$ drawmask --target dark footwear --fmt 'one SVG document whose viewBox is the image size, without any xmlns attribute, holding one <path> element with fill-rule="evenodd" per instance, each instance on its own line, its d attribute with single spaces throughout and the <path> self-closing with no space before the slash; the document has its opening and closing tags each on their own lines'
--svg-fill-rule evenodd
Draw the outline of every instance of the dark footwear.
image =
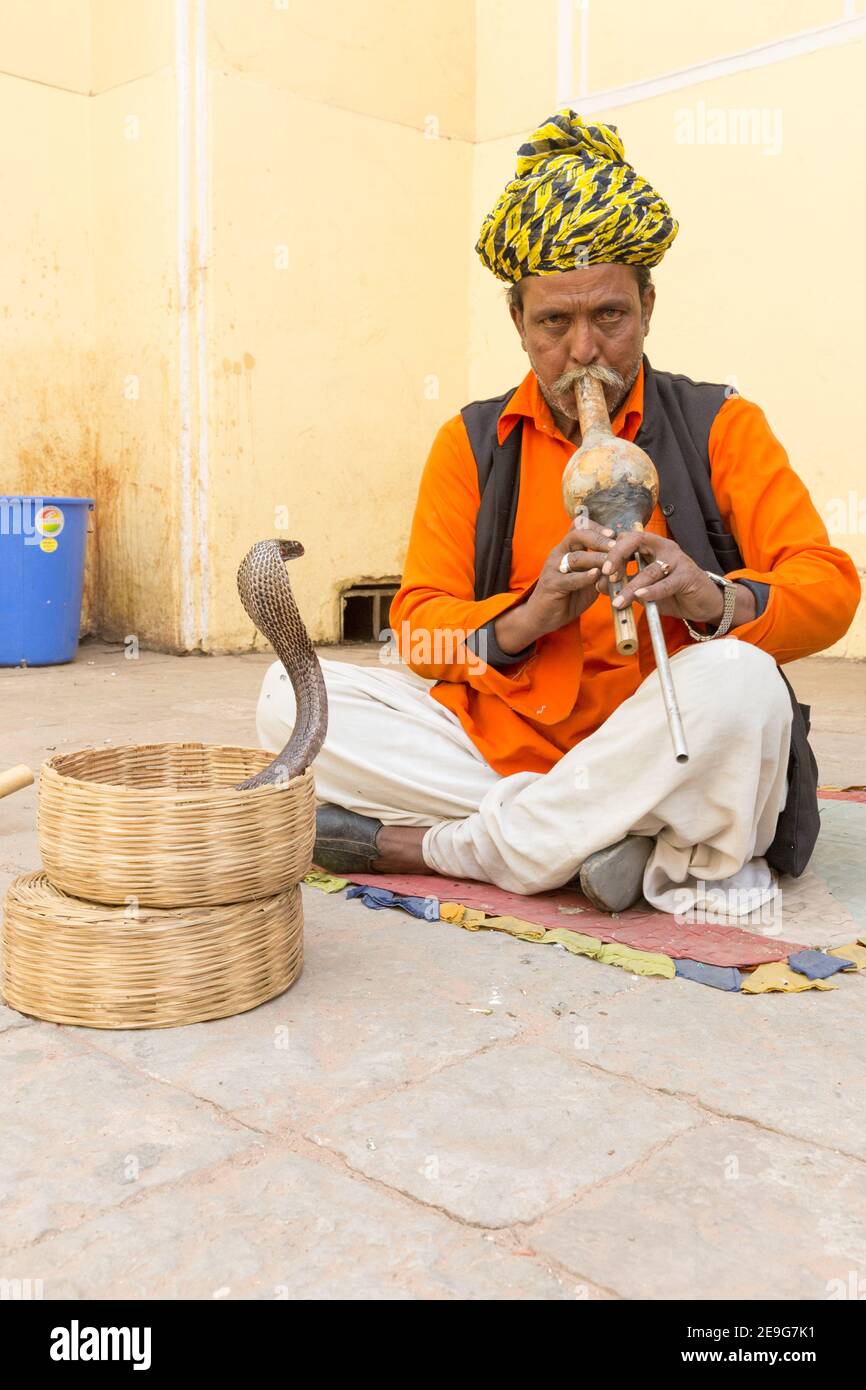
<svg viewBox="0 0 866 1390">
<path fill-rule="evenodd" d="M 331 803 L 318 806 L 316 813 L 316 839 L 313 854 L 315 864 L 332 873 L 371 872 L 373 863 L 379 857 L 376 840 L 383 823 L 377 819 L 352 812 Z"/>
<path fill-rule="evenodd" d="M 655 841 L 648 837 L 630 835 L 616 844 L 596 852 L 583 861 L 578 877 L 580 890 L 593 906 L 604 912 L 620 912 L 634 905 L 642 895 L 644 871 Z"/>
</svg>

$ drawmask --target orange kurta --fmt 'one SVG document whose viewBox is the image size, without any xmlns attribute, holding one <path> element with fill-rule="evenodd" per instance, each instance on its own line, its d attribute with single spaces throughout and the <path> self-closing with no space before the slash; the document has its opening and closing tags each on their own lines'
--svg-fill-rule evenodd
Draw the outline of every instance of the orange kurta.
<svg viewBox="0 0 866 1390">
<path fill-rule="evenodd" d="M 403 660 L 418 674 L 437 681 L 431 696 L 454 712 L 480 752 L 497 772 L 548 771 L 565 752 L 594 731 L 638 686 L 655 665 L 642 606 L 634 605 L 641 645 L 637 657 L 622 657 L 616 652 L 609 599 L 601 595 L 581 617 L 537 641 L 532 657 L 498 672 L 465 649 L 464 638 L 516 603 L 531 589 L 550 550 L 564 538 L 570 523 L 562 501 L 561 478 L 575 447 L 560 432 L 530 370 L 498 422 L 500 443 L 524 416 L 519 500 L 514 533 L 510 591 L 477 603 L 474 598 L 474 538 L 479 499 L 476 467 L 462 418 L 456 415 L 439 430 L 422 476 L 402 583 L 390 613 Z M 806 489 L 757 406 L 735 395 L 721 406 L 708 438 L 711 481 L 722 519 L 737 542 L 746 566 L 729 574 L 768 583 L 771 593 L 765 612 L 733 634 L 785 662 L 820 651 L 841 637 L 850 625 L 861 590 L 851 558 L 833 546 Z M 633 440 L 641 424 L 643 405 L 643 368 L 612 426 L 616 434 Z M 670 653 L 692 643 L 686 627 L 676 618 L 663 619 Z M 646 529 L 668 536 L 664 518 L 657 506 Z"/>
</svg>

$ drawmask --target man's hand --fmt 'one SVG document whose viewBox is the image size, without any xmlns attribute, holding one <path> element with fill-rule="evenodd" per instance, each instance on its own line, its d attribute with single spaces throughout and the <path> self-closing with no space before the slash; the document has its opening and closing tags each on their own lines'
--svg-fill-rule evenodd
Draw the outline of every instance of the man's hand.
<svg viewBox="0 0 866 1390">
<path fill-rule="evenodd" d="M 609 593 L 609 580 L 619 578 L 626 581 L 620 595 L 614 601 L 615 607 L 622 608 L 636 599 L 640 602 L 654 601 L 662 614 L 686 619 L 693 624 L 705 623 L 715 627 L 721 621 L 724 605 L 723 591 L 673 540 L 648 532 L 621 532 L 604 562 L 597 586 L 599 592 Z M 754 619 L 755 600 L 751 590 L 738 585 L 733 627 Z M 628 578 L 626 566 L 640 552 L 646 567 Z"/>
<path fill-rule="evenodd" d="M 563 541 L 550 552 L 534 587 L 526 601 L 501 614 L 495 621 L 494 628 L 497 643 L 504 652 L 513 653 L 521 651 L 542 635 L 558 629 L 581 615 L 597 598 L 599 590 L 596 586 L 609 550 L 615 544 L 613 532 L 587 519 L 581 523 L 576 522 Z M 561 568 L 564 556 L 568 557 L 568 573 Z"/>
</svg>

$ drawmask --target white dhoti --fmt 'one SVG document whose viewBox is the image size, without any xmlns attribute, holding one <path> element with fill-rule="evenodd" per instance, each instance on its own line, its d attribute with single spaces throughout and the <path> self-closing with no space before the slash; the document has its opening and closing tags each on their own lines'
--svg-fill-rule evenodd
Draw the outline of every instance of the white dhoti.
<svg viewBox="0 0 866 1390">
<path fill-rule="evenodd" d="M 658 679 L 655 672 L 590 736 L 573 748 L 546 774 L 527 772 L 503 777 L 488 765 L 453 714 L 430 697 L 428 682 L 399 666 L 362 667 L 322 660 L 329 701 L 329 733 L 315 764 L 316 797 L 394 825 L 429 826 L 422 844 L 423 859 L 432 871 L 448 876 L 482 880 L 517 893 L 532 894 L 568 883 L 589 855 L 633 833 L 656 839 L 644 876 L 644 896 L 655 908 L 680 914 L 714 893 L 723 893 L 729 914 L 748 913 L 776 892 L 774 877 L 762 856 L 771 843 L 784 801 L 792 712 L 789 696 L 771 657 L 751 645 L 730 639 L 683 648 L 670 659 L 690 754 L 688 764 L 678 764 L 672 752 Z M 258 702 L 257 727 L 260 746 L 276 753 L 287 743 L 295 718 L 293 690 L 280 662 L 267 669 Z"/>
</svg>

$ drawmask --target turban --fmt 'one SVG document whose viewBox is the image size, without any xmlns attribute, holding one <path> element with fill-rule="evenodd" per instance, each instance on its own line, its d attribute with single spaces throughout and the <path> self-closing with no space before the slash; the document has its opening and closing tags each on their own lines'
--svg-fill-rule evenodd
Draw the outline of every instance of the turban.
<svg viewBox="0 0 866 1390">
<path fill-rule="evenodd" d="M 656 266 L 673 241 L 679 228 L 664 199 L 627 163 L 616 126 L 585 123 L 575 111 L 565 108 L 547 120 L 518 151 L 516 172 L 483 224 L 475 250 L 483 262 L 499 279 L 514 283 L 526 276 L 560 273 L 592 264 L 615 263 Z"/>
</svg>

